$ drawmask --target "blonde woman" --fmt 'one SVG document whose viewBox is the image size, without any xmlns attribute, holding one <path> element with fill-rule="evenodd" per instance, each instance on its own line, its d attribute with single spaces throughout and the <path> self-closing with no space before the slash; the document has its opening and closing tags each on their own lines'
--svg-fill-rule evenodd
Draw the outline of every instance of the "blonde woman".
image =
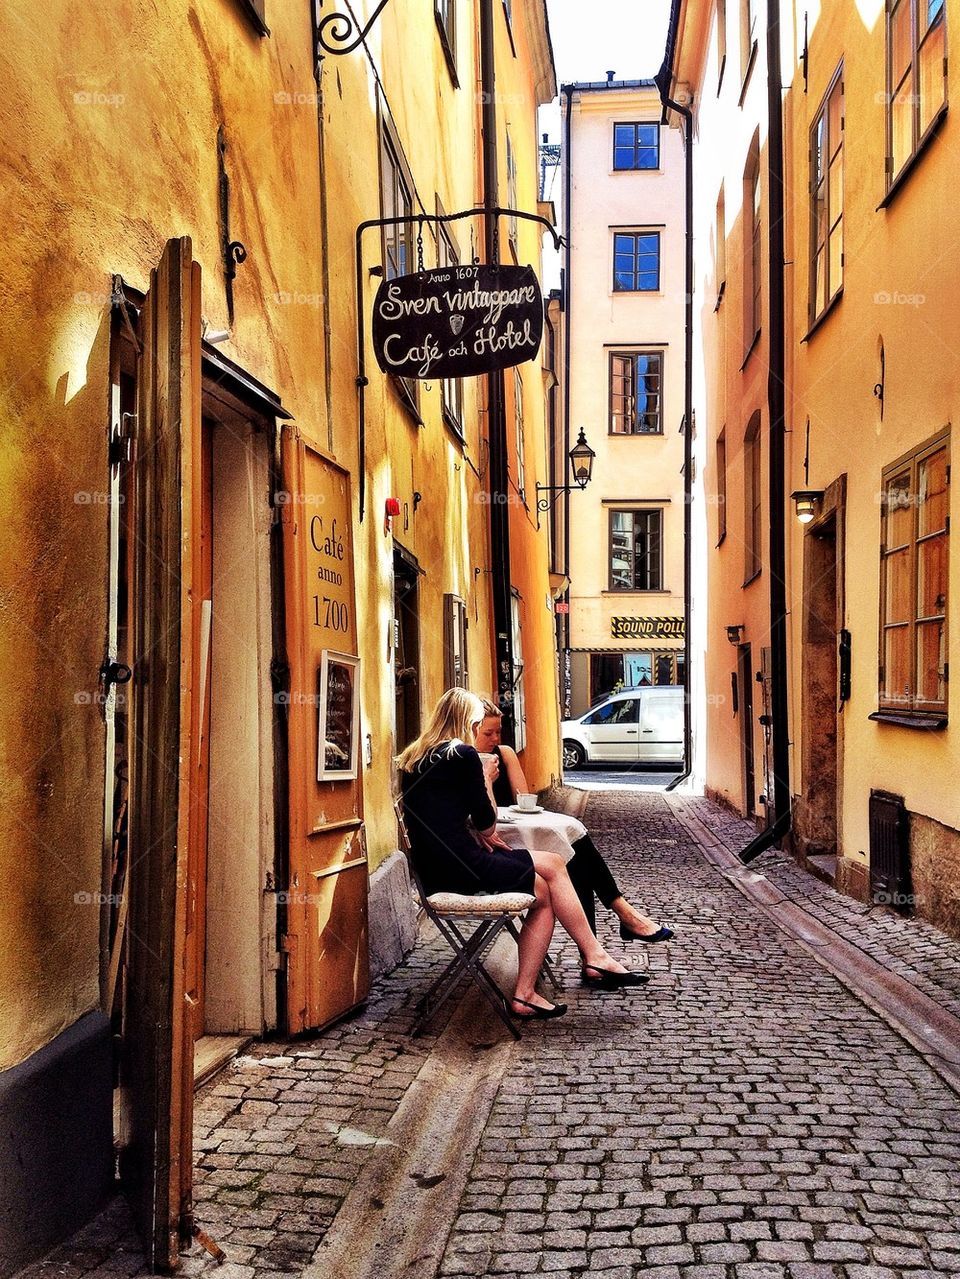
<svg viewBox="0 0 960 1279">
<path fill-rule="evenodd" d="M 520 891 L 535 897 L 521 930 L 517 977 L 512 1006 L 513 1015 L 524 1020 L 562 1016 L 567 1006 L 547 1002 L 534 988 L 557 919 L 584 955 L 584 980 L 604 990 L 644 984 L 647 975 L 629 972 L 608 954 L 593 934 L 559 855 L 508 848 L 496 835 L 496 812 L 490 792 L 495 763 L 483 764 L 474 744 L 476 731 L 485 716 L 481 700 L 464 689 L 450 689 L 442 695 L 422 734 L 397 757 L 404 808 L 417 869 L 427 893 L 446 891 L 464 893 Z"/>
</svg>

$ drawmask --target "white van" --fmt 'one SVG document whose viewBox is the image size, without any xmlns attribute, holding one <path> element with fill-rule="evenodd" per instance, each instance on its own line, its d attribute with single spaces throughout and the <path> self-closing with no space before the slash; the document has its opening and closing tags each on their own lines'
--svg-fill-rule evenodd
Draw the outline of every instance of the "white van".
<svg viewBox="0 0 960 1279">
<path fill-rule="evenodd" d="M 575 769 L 586 763 L 683 763 L 684 700 L 685 691 L 682 686 L 645 686 L 624 690 L 604 700 L 577 719 L 563 721 L 561 725 L 563 765 L 565 769 Z"/>
</svg>

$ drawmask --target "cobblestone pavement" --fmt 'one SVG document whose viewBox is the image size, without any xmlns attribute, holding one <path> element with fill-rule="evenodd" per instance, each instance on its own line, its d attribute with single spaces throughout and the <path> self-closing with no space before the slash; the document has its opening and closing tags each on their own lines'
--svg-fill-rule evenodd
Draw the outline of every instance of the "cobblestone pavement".
<svg viewBox="0 0 960 1279">
<path fill-rule="evenodd" d="M 789 854 L 771 850 L 751 864 L 785 894 L 845 939 L 853 943 L 891 971 L 904 978 L 954 1016 L 960 1018 L 960 943 L 925 921 L 906 917 L 887 907 L 857 902 L 801 869 Z M 755 826 L 705 798 L 674 801 L 701 821 L 730 851 L 739 851 L 756 835 Z"/>
<path fill-rule="evenodd" d="M 585 818 L 628 895 L 679 930 L 675 942 L 645 951 L 653 980 L 643 989 L 604 995 L 578 987 L 575 951 L 568 942 L 560 951 L 571 1012 L 559 1021 L 524 1026 L 489 1116 L 439 1271 L 445 1278 L 534 1275 L 669 1279 L 881 1279 L 960 1273 L 960 1101 L 912 1049 L 703 860 L 660 794 L 623 790 L 591 794 Z M 184 1262 L 188 1275 L 208 1270 L 220 1279 L 276 1279 L 302 1271 L 436 1041 L 408 1038 L 413 1003 L 442 952 L 421 946 L 409 962 L 381 982 L 362 1014 L 314 1039 L 257 1046 L 197 1096 L 197 1220 L 228 1252 L 224 1267 L 195 1250 Z M 19 1278 L 132 1275 L 144 1271 L 125 1210 L 119 1200 L 106 1215 Z M 609 914 L 600 910 L 605 939 L 615 948 Z"/>
</svg>

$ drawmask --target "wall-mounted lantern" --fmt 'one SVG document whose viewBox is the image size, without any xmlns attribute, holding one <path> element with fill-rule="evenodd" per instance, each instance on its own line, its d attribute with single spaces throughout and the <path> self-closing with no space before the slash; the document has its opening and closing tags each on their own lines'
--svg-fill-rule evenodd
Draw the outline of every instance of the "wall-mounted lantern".
<svg viewBox="0 0 960 1279">
<path fill-rule="evenodd" d="M 809 524 L 816 516 L 819 505 L 824 495 L 824 490 L 795 490 L 791 496 L 795 504 L 795 511 L 798 521 L 804 525 Z"/>
<path fill-rule="evenodd" d="M 591 480 L 593 464 L 596 454 L 586 441 L 584 428 L 581 427 L 577 442 L 568 454 L 573 471 L 574 483 L 549 486 L 537 484 L 537 511 L 546 512 L 554 503 L 559 493 L 573 491 L 577 489 L 583 490 Z M 554 495 L 550 497 L 540 497 L 541 493 Z"/>
<path fill-rule="evenodd" d="M 725 628 L 728 641 L 733 645 L 738 646 L 741 641 L 741 634 L 745 628 L 743 624 L 729 625 Z"/>
</svg>

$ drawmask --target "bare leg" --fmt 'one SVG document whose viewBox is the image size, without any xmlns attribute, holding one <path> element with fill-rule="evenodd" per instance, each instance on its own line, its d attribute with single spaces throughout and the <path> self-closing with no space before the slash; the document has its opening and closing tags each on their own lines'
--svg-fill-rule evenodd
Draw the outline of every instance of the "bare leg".
<svg viewBox="0 0 960 1279">
<path fill-rule="evenodd" d="M 659 926 L 654 920 L 638 911 L 624 896 L 619 896 L 610 903 L 610 908 L 622 922 L 635 932 L 646 934 L 651 934 L 656 932 Z"/>
<path fill-rule="evenodd" d="M 518 951 L 518 968 L 514 999 L 536 1007 L 551 1008 L 551 1004 L 536 992 L 536 982 L 554 930 L 555 919 L 551 904 L 549 888 L 541 876 L 536 875 L 535 882 L 536 903 L 528 912 L 520 932 Z M 515 1002 L 514 1011 L 522 1014 L 526 1011 L 522 1006 L 517 1008 Z"/>
<path fill-rule="evenodd" d="M 554 915 L 578 946 L 585 963 L 615 972 L 627 972 L 626 968 L 610 956 L 591 930 L 586 916 L 568 875 L 562 858 L 555 854 L 533 851 L 531 856 L 538 874 L 546 881 Z"/>
</svg>

